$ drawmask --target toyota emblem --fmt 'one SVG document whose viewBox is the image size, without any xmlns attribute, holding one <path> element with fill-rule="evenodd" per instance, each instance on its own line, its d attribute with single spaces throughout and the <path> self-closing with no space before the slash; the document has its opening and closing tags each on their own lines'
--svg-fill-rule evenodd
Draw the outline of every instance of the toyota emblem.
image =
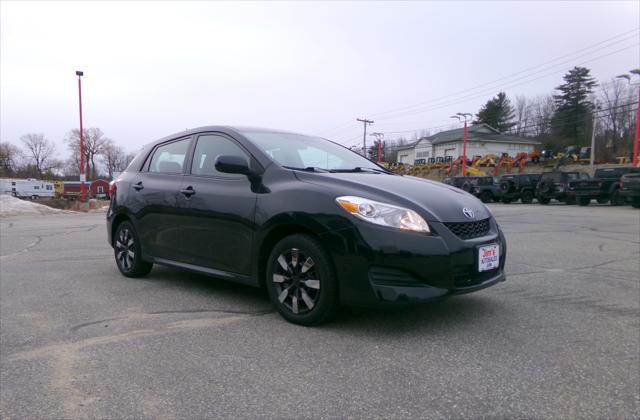
<svg viewBox="0 0 640 420">
<path fill-rule="evenodd" d="M 464 207 L 462 210 L 463 213 L 467 218 L 472 219 L 474 218 L 474 213 L 472 209 Z"/>
</svg>

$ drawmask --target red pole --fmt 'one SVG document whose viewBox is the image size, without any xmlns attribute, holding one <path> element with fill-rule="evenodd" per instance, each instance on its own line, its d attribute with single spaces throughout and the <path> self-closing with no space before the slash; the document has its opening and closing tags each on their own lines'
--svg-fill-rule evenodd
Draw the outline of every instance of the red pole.
<svg viewBox="0 0 640 420">
<path fill-rule="evenodd" d="M 466 157 L 467 137 L 467 121 L 465 116 L 463 135 L 463 150 L 462 171 L 462 176 L 466 176 L 466 163 L 467 159 Z"/>
<path fill-rule="evenodd" d="M 638 151 L 639 147 L 640 127 L 640 88 L 638 94 L 638 103 L 636 119 L 636 123 L 634 140 L 633 151 L 633 156 L 632 163 L 634 166 L 638 166 Z"/>
<path fill-rule="evenodd" d="M 82 109 L 81 82 L 81 72 L 75 72 L 78 76 L 79 107 L 80 127 L 80 192 L 80 200 L 84 202 L 86 199 L 86 188 L 85 184 L 86 178 L 85 173 L 84 150 L 83 128 Z"/>
</svg>

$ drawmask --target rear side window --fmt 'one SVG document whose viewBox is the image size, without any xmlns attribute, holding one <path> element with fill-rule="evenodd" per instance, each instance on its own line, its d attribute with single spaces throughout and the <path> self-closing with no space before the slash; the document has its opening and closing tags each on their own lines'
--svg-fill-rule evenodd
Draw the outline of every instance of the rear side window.
<svg viewBox="0 0 640 420">
<path fill-rule="evenodd" d="M 182 173 L 190 139 L 184 139 L 157 147 L 153 154 L 152 158 L 150 162 L 148 172 L 166 173 Z"/>
<path fill-rule="evenodd" d="M 195 150 L 191 170 L 191 174 L 196 175 L 234 177 L 243 177 L 239 174 L 231 174 L 218 172 L 215 167 L 215 162 L 219 156 L 239 156 L 249 160 L 247 155 L 240 146 L 232 140 L 222 135 L 208 134 L 199 136 Z"/>
</svg>

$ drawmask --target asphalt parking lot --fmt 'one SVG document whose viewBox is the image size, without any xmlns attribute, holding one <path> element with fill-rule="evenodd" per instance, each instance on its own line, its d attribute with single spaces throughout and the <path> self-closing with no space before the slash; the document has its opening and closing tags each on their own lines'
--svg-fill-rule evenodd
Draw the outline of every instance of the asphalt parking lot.
<svg viewBox="0 0 640 420">
<path fill-rule="evenodd" d="M 0 418 L 194 418 L 217 417 L 307 418 L 331 417 L 454 418 L 484 417 L 501 418 L 638 418 L 640 411 L 640 212 L 629 207 L 497 204 L 491 206 L 509 241 L 508 281 L 478 293 L 402 310 L 345 310 L 335 321 L 322 327 L 306 328 L 289 324 L 273 312 L 265 294 L 258 290 L 157 266 L 147 278 L 134 280 L 119 275 L 106 239 L 103 213 L 4 218 L 0 222 Z"/>
</svg>

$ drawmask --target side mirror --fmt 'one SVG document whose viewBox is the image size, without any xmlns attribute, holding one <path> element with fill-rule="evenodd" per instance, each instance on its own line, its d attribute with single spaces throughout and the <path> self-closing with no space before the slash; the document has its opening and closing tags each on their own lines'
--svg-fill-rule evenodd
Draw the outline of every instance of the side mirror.
<svg viewBox="0 0 640 420">
<path fill-rule="evenodd" d="M 249 176 L 254 175 L 252 170 L 250 169 L 248 161 L 244 158 L 240 156 L 222 155 L 217 158 L 215 162 L 215 166 L 216 170 L 223 173 L 240 174 L 247 175 Z"/>
</svg>

